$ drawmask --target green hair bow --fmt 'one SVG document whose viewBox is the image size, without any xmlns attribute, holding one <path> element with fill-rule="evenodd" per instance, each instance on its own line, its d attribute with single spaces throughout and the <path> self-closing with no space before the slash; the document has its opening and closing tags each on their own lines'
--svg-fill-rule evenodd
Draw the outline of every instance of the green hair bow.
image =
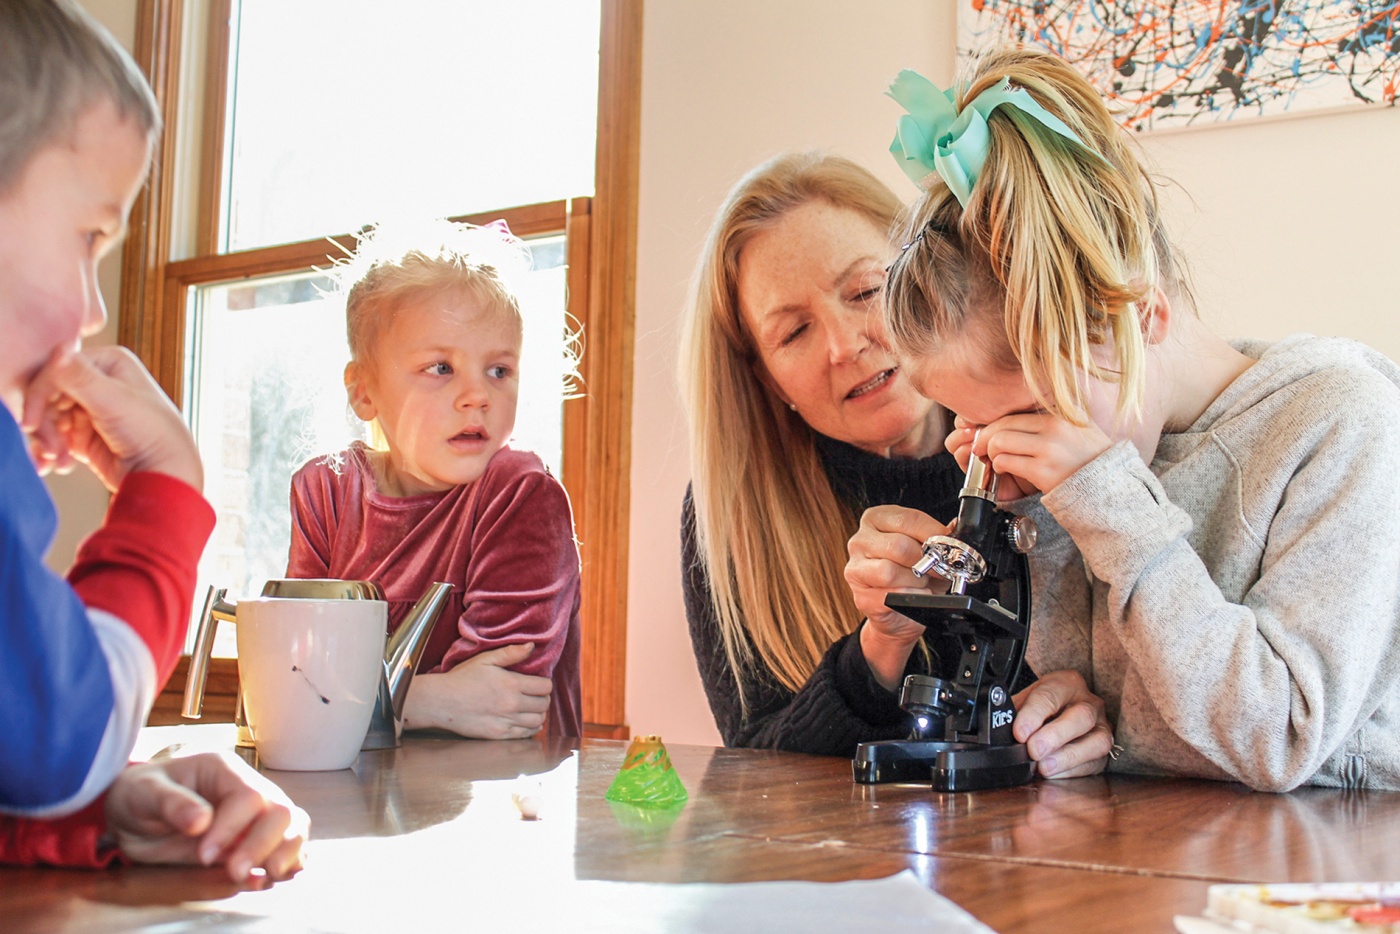
<svg viewBox="0 0 1400 934">
<path fill-rule="evenodd" d="M 918 185 L 932 172 L 937 172 L 964 208 L 986 161 L 991 138 L 987 120 L 995 109 L 1003 105 L 1013 106 L 1101 161 L 1102 157 L 1087 146 L 1065 123 L 1042 107 L 1024 88 L 1016 87 L 1007 79 L 981 93 L 958 113 L 954 105 L 952 88 L 944 92 L 917 72 L 907 69 L 900 72 L 886 93 L 910 112 L 900 118 L 890 150 L 907 176 Z"/>
</svg>

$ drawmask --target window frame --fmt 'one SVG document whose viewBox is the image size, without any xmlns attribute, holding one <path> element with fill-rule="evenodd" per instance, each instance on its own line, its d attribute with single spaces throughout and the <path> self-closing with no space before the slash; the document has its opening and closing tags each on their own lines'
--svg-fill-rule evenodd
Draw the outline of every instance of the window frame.
<svg viewBox="0 0 1400 934">
<path fill-rule="evenodd" d="M 564 403 L 563 482 L 572 501 L 582 563 L 582 696 L 586 736 L 630 736 L 625 709 L 627 587 L 638 160 L 643 0 L 601 0 L 598 122 L 594 195 L 455 218 L 475 223 L 503 217 L 518 236 L 565 233 L 567 239 L 569 311 L 582 326 L 584 350 L 580 366 L 583 395 Z M 133 206 L 123 260 L 118 342 L 136 352 L 177 406 L 183 402 L 186 306 L 191 287 L 326 265 L 337 249 L 324 239 L 218 254 L 233 0 L 212 0 L 203 83 L 204 107 L 194 257 L 171 261 L 175 198 L 174 183 L 187 0 L 138 0 L 135 58 L 148 75 L 161 107 L 165 128 L 154 151 L 151 179 Z M 237 690 L 236 662 L 216 658 L 206 692 L 206 716 L 228 719 Z M 150 723 L 176 723 L 189 660 L 185 657 L 157 702 Z M 329 238 L 344 249 L 354 244 L 352 234 Z"/>
</svg>

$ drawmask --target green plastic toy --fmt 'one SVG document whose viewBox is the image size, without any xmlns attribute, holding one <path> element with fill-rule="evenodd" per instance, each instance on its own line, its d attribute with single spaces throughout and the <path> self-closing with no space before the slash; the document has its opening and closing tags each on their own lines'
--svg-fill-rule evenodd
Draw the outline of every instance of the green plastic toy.
<svg viewBox="0 0 1400 934">
<path fill-rule="evenodd" d="M 689 797 L 672 764 L 660 737 L 656 735 L 636 736 L 629 746 L 622 766 L 612 782 L 605 796 L 607 800 L 651 808 L 669 808 L 684 804 Z"/>
</svg>

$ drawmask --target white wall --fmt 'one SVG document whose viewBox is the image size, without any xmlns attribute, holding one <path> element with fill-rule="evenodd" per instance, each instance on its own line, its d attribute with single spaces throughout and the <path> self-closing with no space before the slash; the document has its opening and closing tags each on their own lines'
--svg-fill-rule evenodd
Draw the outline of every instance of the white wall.
<svg viewBox="0 0 1400 934">
<path fill-rule="evenodd" d="M 678 513 L 688 474 L 684 423 L 674 378 L 679 313 L 688 277 L 712 213 L 728 188 L 744 171 L 782 149 L 820 146 L 840 152 L 871 168 L 900 194 L 915 194 L 886 151 L 900 108 L 881 94 L 899 68 L 912 67 L 945 86 L 956 69 L 953 0 L 890 0 L 862 5 L 843 0 L 651 0 L 645 11 L 629 596 L 628 718 L 634 732 L 659 733 L 672 742 L 718 741 L 694 668 L 680 595 Z M 1196 200 L 1171 192 L 1166 213 L 1193 262 L 1203 314 L 1222 334 L 1275 337 L 1300 330 L 1357 337 L 1400 359 L 1400 306 L 1391 287 L 1400 255 L 1395 211 L 1400 213 L 1400 109 L 1370 109 L 1157 134 L 1142 141 L 1150 156 Z"/>
<path fill-rule="evenodd" d="M 1400 258 L 1400 108 L 1361 107 L 1348 110 L 1157 134 L 1142 139 L 1158 168 L 1181 186 L 1170 191 L 1168 217 L 1194 268 L 1203 316 L 1220 334 L 1278 338 L 1297 331 L 1348 336 L 1365 341 L 1400 361 L 1400 293 L 1394 285 Z"/>
</svg>

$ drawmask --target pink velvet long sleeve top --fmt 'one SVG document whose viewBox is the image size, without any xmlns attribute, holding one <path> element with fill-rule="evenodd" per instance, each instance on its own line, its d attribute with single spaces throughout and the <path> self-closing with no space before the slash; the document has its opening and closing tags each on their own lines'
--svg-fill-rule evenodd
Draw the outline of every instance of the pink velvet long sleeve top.
<svg viewBox="0 0 1400 934">
<path fill-rule="evenodd" d="M 512 644 L 535 643 L 533 654 L 512 670 L 553 679 L 547 730 L 554 736 L 582 736 L 580 689 L 580 564 L 568 495 L 536 454 L 504 448 L 492 458 L 480 480 L 445 491 L 400 498 L 379 493 L 365 446 L 357 442 L 339 457 L 308 462 L 294 475 L 291 487 L 292 531 L 287 577 L 374 580 L 386 595 L 391 633 L 403 620 L 411 607 L 434 581 L 450 582 L 454 588 L 427 644 L 419 671 L 443 672 L 480 653 Z"/>
</svg>

